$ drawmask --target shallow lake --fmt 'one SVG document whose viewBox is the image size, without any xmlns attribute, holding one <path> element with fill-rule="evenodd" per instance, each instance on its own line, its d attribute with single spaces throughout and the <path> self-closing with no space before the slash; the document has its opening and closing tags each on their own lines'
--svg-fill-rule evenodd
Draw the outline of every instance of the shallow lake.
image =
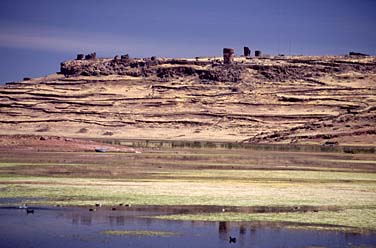
<svg viewBox="0 0 376 248">
<path fill-rule="evenodd" d="M 299 230 L 286 229 L 276 226 L 268 226 L 247 222 L 214 222 L 176 221 L 162 220 L 151 218 L 153 216 L 166 213 L 132 210 L 132 207 L 127 210 L 121 210 L 113 211 L 101 208 L 94 212 L 90 212 L 88 208 L 68 208 L 34 207 L 34 214 L 27 214 L 25 209 L 19 209 L 15 207 L 1 207 L 0 212 L 0 247 L 4 248 L 25 247 L 68 247 L 72 248 L 81 247 L 201 247 L 270 247 L 376 247 L 376 234 L 349 234 L 338 232 Z M 130 235 L 119 235 L 105 234 L 104 232 L 110 230 L 115 231 L 141 231 L 168 232 L 173 234 L 164 236 L 137 235 L 137 232 Z M 236 243 L 229 243 L 229 236 L 236 237 Z"/>
<path fill-rule="evenodd" d="M 6 193 L 0 198 L 0 248 L 27 247 L 123 247 L 267 247 L 344 247 L 359 248 L 376 247 L 376 233 L 362 234 L 352 234 L 343 232 L 291 229 L 280 223 L 270 224 L 251 222 L 214 222 L 161 220 L 152 217 L 157 215 L 176 214 L 168 209 L 136 208 L 133 201 L 131 207 L 112 211 L 108 208 L 100 208 L 92 213 L 89 208 L 77 207 L 73 208 L 43 207 L 37 202 L 48 198 L 48 193 L 54 193 L 56 199 L 61 199 L 64 187 L 69 187 L 83 179 L 94 180 L 113 180 L 116 189 L 118 183 L 127 189 L 131 181 L 135 191 L 142 188 L 145 182 L 172 182 L 176 181 L 207 183 L 216 187 L 226 180 L 234 184 L 238 182 L 253 181 L 254 188 L 265 181 L 269 185 L 306 185 L 331 185 L 343 189 L 350 186 L 374 185 L 373 179 L 330 178 L 303 177 L 304 173 L 317 172 L 374 173 L 376 164 L 374 151 L 362 150 L 316 151 L 317 147 L 287 147 L 292 150 L 285 151 L 286 147 L 222 147 L 222 144 L 196 144 L 150 143 L 144 144 L 133 144 L 131 146 L 144 148 L 140 154 L 79 152 L 52 152 L 6 151 L 1 153 L 0 160 L 4 164 L 0 169 L 0 174 L 13 180 L 3 182 L 11 189 L 15 185 L 22 185 L 20 189 L 31 187 L 29 198 L 6 198 Z M 54 191 L 47 191 L 46 195 L 33 193 L 33 189 L 41 189 L 40 178 L 56 178 L 57 184 L 48 181 L 46 185 L 57 187 Z M 302 172 L 302 180 L 291 181 L 290 177 L 285 178 L 283 172 Z M 25 209 L 17 208 L 23 202 L 39 205 L 33 207 L 35 213 L 27 214 Z M 200 170 L 205 170 L 221 178 L 206 177 L 195 173 Z M 158 195 L 170 189 L 167 187 L 148 195 Z M 256 173 L 269 170 L 277 172 L 264 175 Z M 102 191 L 103 195 L 113 192 L 110 183 L 107 191 Z M 236 237 L 236 243 L 229 243 L 229 237 Z M 86 189 L 85 182 L 74 186 Z M 248 170 L 254 172 L 245 177 L 241 176 Z M 127 203 L 127 199 L 119 198 L 119 201 Z M 222 204 L 210 206 L 221 208 Z M 22 178 L 18 182 L 16 176 Z"/>
</svg>

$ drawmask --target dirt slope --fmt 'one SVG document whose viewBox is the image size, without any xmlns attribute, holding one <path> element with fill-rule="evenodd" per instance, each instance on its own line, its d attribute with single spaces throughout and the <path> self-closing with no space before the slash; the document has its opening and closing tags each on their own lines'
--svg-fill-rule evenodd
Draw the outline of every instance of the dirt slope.
<svg viewBox="0 0 376 248">
<path fill-rule="evenodd" d="M 236 63 L 232 65 L 225 65 L 217 58 L 183 59 L 105 59 L 67 61 L 61 65 L 61 73 L 20 82 L 10 83 L 0 87 L 0 134 L 30 134 L 97 138 L 199 140 L 238 141 L 257 143 L 302 143 L 376 145 L 376 57 L 305 57 L 294 57 L 250 58 L 236 58 Z"/>
</svg>

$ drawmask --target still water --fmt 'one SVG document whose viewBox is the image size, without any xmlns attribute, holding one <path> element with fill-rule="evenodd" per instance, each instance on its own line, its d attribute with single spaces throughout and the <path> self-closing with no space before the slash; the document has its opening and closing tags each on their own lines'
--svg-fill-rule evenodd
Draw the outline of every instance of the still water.
<svg viewBox="0 0 376 248">
<path fill-rule="evenodd" d="M 72 248 L 85 247 L 172 247 L 256 247 L 278 248 L 285 247 L 376 247 L 376 234 L 349 234 L 338 232 L 284 229 L 276 226 L 268 226 L 247 222 L 216 222 L 176 221 L 162 220 L 151 218 L 156 215 L 166 214 L 166 212 L 135 211 L 130 208 L 126 210 L 113 210 L 101 208 L 94 212 L 90 212 L 88 208 L 45 208 L 41 207 L 35 208 L 34 214 L 26 214 L 26 210 L 15 207 L 1 207 L 0 212 L 0 247 L 4 248 L 25 247 L 68 247 Z M 172 232 L 176 234 L 171 236 L 146 236 L 128 235 L 116 236 L 102 233 L 109 230 L 132 231 L 155 231 Z M 229 236 L 236 237 L 236 243 L 229 243 Z"/>
</svg>

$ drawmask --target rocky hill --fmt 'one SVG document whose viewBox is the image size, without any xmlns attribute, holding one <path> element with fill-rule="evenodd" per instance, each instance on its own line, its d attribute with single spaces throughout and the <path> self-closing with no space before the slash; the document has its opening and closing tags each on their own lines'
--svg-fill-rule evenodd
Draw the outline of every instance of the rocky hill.
<svg viewBox="0 0 376 248">
<path fill-rule="evenodd" d="M 68 61 L 61 63 L 61 72 L 44 77 L 9 83 L 0 87 L 0 134 L 30 134 L 93 138 L 119 139 L 152 139 L 237 141 L 257 143 L 300 143 L 376 145 L 376 57 L 342 56 L 310 57 L 305 56 L 256 58 L 237 57 L 232 65 L 223 64 L 221 58 L 171 59 L 159 58 L 133 59 L 126 56 L 110 59 L 91 58 Z"/>
</svg>

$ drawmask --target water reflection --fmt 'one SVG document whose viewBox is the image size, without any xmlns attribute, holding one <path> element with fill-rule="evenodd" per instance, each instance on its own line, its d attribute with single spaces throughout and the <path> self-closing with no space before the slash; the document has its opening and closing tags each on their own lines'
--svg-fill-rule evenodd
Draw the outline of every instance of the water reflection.
<svg viewBox="0 0 376 248">
<path fill-rule="evenodd" d="M 239 229 L 239 234 L 241 235 L 245 235 L 246 234 L 246 230 L 247 230 L 245 225 L 244 224 L 240 224 Z"/>
<path fill-rule="evenodd" d="M 72 224 L 77 225 L 83 225 L 90 226 L 92 223 L 92 217 L 90 216 L 82 215 L 78 215 L 76 214 L 72 216 Z"/>
<path fill-rule="evenodd" d="M 107 217 L 109 218 L 110 225 L 113 226 L 113 225 L 120 226 L 124 226 L 125 224 L 125 217 L 123 216 L 111 216 Z"/>
<path fill-rule="evenodd" d="M 223 240 L 227 240 L 228 238 L 228 223 L 226 222 L 219 222 L 218 228 L 219 238 Z"/>
<path fill-rule="evenodd" d="M 281 226 L 264 226 L 259 223 L 245 222 L 228 222 L 172 221 L 149 218 L 144 217 L 167 213 L 162 213 L 142 211 L 114 211 L 101 209 L 91 213 L 86 209 L 38 209 L 34 215 L 26 215 L 25 211 L 21 211 L 15 208 L 11 209 L 0 208 L 0 248 L 17 247 L 99 247 L 125 247 L 207 247 L 211 248 L 224 247 L 304 247 L 313 246 L 336 247 L 348 247 L 349 242 L 355 246 L 376 244 L 376 234 L 362 235 L 357 235 L 334 232 L 321 232 L 305 230 L 291 230 L 285 229 Z M 149 237 L 127 236 L 115 236 L 103 234 L 107 230 L 134 230 L 172 232 L 180 234 L 169 237 L 163 237 L 153 236 Z M 229 236 L 236 237 L 237 243 L 229 244 Z"/>
</svg>

